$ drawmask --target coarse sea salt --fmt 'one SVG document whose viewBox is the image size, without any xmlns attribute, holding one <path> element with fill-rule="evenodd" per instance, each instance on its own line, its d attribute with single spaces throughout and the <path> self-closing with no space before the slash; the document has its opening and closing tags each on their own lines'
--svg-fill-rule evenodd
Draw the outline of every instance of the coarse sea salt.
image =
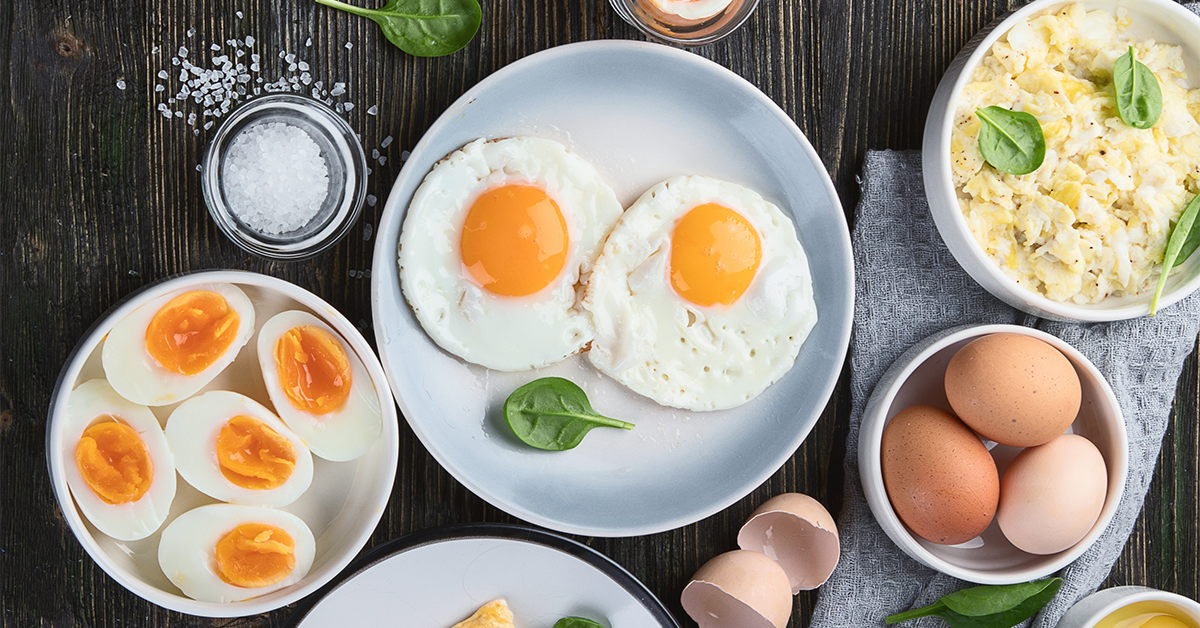
<svg viewBox="0 0 1200 628">
<path fill-rule="evenodd" d="M 222 186 L 230 208 L 236 217 L 249 227 L 264 234 L 275 235 L 291 232 L 304 227 L 316 216 L 328 194 L 329 188 L 328 167 L 318 145 L 306 131 L 299 127 L 282 122 L 264 122 L 248 126 L 232 141 L 225 158 L 222 180 Z"/>
</svg>

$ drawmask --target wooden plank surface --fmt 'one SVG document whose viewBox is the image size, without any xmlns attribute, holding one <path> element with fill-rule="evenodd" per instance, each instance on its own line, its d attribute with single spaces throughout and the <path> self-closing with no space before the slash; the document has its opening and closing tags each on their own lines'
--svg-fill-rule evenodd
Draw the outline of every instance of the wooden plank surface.
<svg viewBox="0 0 1200 628">
<path fill-rule="evenodd" d="M 332 303 L 370 338 L 369 276 L 373 231 L 402 158 L 443 110 L 472 85 L 512 61 L 558 44 L 602 38 L 642 39 L 601 0 L 485 0 L 483 29 L 467 49 L 446 58 L 423 59 L 406 56 L 384 41 L 374 23 L 301 0 L 98 0 L 90 2 L 8 0 L 0 8 L 0 83 L 8 94 L 0 106 L 4 210 L 0 212 L 0 615 L 4 626 L 279 626 L 288 610 L 237 620 L 203 620 L 166 611 L 130 594 L 95 565 L 74 538 L 54 501 L 44 455 L 47 407 L 60 369 L 90 324 L 122 298 L 143 285 L 177 273 L 208 268 L 238 268 L 278 276 L 305 287 Z M 164 118 L 156 108 L 178 83 L 170 59 L 182 45 L 198 55 L 211 43 L 253 35 L 269 81 L 283 69 L 279 49 L 298 54 L 327 87 L 342 81 L 355 108 L 345 115 L 369 152 L 390 136 L 396 138 L 370 180 L 370 193 L 379 199 L 343 243 L 312 260 L 289 264 L 265 262 L 244 253 L 218 232 L 206 213 L 196 167 L 211 130 L 194 133 L 186 118 Z M 764 0 L 756 13 L 734 37 L 697 51 L 755 83 L 797 121 L 825 162 L 850 218 L 859 195 L 855 178 L 867 149 L 918 149 L 926 112 L 936 84 L 955 53 L 979 29 L 1012 6 L 998 0 Z M 579 539 L 625 566 L 663 600 L 685 627 L 691 625 L 677 598 L 688 577 L 707 559 L 734 546 L 737 529 L 755 506 L 776 493 L 800 490 L 838 510 L 849 398 L 845 374 L 816 428 L 793 458 L 750 496 L 715 516 L 671 532 L 629 539 Z M 1194 353 L 1181 376 L 1174 418 L 1142 519 L 1107 584 L 1142 584 L 1200 598 L 1197 558 L 1200 377 Z M 515 521 L 470 493 L 438 466 L 404 424 L 394 499 L 371 540 L 373 545 L 409 532 L 455 522 Z M 816 595 L 799 595 L 792 626 L 806 626 Z"/>
</svg>

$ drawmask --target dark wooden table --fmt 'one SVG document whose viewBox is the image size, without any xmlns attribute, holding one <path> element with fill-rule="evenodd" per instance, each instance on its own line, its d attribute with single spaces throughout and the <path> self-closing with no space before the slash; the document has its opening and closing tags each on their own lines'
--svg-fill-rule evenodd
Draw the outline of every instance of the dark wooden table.
<svg viewBox="0 0 1200 628">
<path fill-rule="evenodd" d="M 211 268 L 246 269 L 287 279 L 323 296 L 372 338 L 368 274 L 374 242 L 363 233 L 378 222 L 384 200 L 402 164 L 401 152 L 412 147 L 440 113 L 470 86 L 512 61 L 559 44 L 601 38 L 641 39 L 603 0 L 484 0 L 483 28 L 467 48 L 447 58 L 423 59 L 405 55 L 385 41 L 374 23 L 301 0 L 96 0 L 89 2 L 8 0 L 0 9 L 0 83 L 7 94 L 0 106 L 1 181 L 0 242 L 0 604 L 4 626 L 278 626 L 290 610 L 237 620 L 204 620 L 162 610 L 126 591 L 93 563 L 73 536 L 54 501 L 44 455 L 47 406 L 60 368 L 88 326 L 120 298 L 152 281 L 183 271 Z M 343 244 L 300 263 L 272 263 L 246 255 L 216 229 L 205 208 L 196 167 L 211 132 L 183 118 L 164 118 L 156 108 L 171 92 L 154 92 L 156 83 L 177 87 L 178 68 L 169 62 L 179 46 L 202 52 L 208 44 L 253 35 L 268 82 L 282 70 L 279 49 L 297 53 L 327 88 L 341 81 L 356 107 L 345 115 L 370 151 L 394 136 L 369 184 L 378 199 Z M 822 156 L 851 220 L 859 194 L 855 179 L 866 149 L 918 149 L 924 120 L 935 85 L 958 49 L 983 25 L 1022 2 L 981 0 L 764 0 L 755 14 L 733 37 L 695 52 L 728 67 L 760 88 L 792 116 Z M 707 559 L 735 546 L 736 531 L 755 505 L 780 492 L 800 490 L 839 510 L 849 395 L 846 374 L 818 424 L 796 455 L 751 495 L 716 516 L 670 532 L 628 539 L 580 538 L 631 571 L 664 601 L 684 626 L 692 625 L 677 601 L 687 578 Z M 1141 584 L 1200 598 L 1197 533 L 1200 381 L 1193 353 L 1178 386 L 1175 411 L 1142 517 L 1106 585 Z M 473 495 L 441 469 L 402 422 L 400 471 L 391 503 L 370 544 L 451 522 L 515 521 Z M 817 595 L 800 594 L 791 625 L 805 626 Z"/>
</svg>

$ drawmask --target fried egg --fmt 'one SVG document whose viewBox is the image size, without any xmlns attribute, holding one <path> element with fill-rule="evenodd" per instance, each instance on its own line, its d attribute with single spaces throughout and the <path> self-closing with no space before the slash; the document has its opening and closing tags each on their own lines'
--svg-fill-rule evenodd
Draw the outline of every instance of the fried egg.
<svg viewBox="0 0 1200 628">
<path fill-rule="evenodd" d="M 382 428 L 382 413 L 376 389 L 361 359 L 331 327 L 313 315 L 302 311 L 286 311 L 275 315 L 261 327 L 257 341 L 258 357 L 266 389 L 277 414 L 289 428 L 299 436 L 313 454 L 330 461 L 345 461 L 359 458 L 376 440 Z"/>
<path fill-rule="evenodd" d="M 102 362 L 107 379 L 120 395 L 138 404 L 156 406 L 174 403 L 189 397 L 211 381 L 230 363 L 253 334 L 255 325 L 254 306 L 239 288 L 230 284 L 206 284 L 164 295 L 141 306 L 117 323 L 104 339 Z"/>
<path fill-rule="evenodd" d="M 583 285 L 607 234 L 622 213 L 621 204 L 594 167 L 555 141 L 532 137 L 516 137 L 493 141 L 475 140 L 438 163 L 416 191 L 407 212 L 400 239 L 399 261 L 401 289 L 425 331 L 441 348 L 467 361 L 500 371 L 519 371 L 548 365 L 580 351 L 593 337 L 592 321 L 579 305 Z"/>
<path fill-rule="evenodd" d="M 176 479 L 174 461 L 157 419 L 147 407 L 130 402 L 117 394 L 106 380 L 96 379 L 84 383 L 71 392 L 67 404 L 63 442 L 68 451 L 64 452 L 64 474 L 72 495 L 83 514 L 100 532 L 120 541 L 140 540 L 154 533 L 165 521 L 176 492 Z"/>
<path fill-rule="evenodd" d="M 270 593 L 301 581 L 311 568 L 315 554 L 315 540 L 308 526 L 298 517 L 282 510 L 226 504 L 210 504 L 185 512 L 163 529 L 158 550 L 158 561 L 163 574 L 187 596 L 200 601 L 223 603 L 237 602 Z"/>
<path fill-rule="evenodd" d="M 211 497 L 228 503 L 262 506 L 282 506 L 292 503 L 308 489 L 313 477 L 313 462 L 308 448 L 277 416 L 256 401 L 238 393 L 225 391 L 212 391 L 189 399 L 178 406 L 169 417 L 165 431 L 166 440 L 174 456 L 178 472 L 187 483 Z"/>
<path fill-rule="evenodd" d="M 591 275 L 583 305 L 592 316 L 597 332 L 588 356 L 594 366 L 636 392 L 664 405 L 691 410 L 714 410 L 735 407 L 755 397 L 790 370 L 804 340 L 818 320 L 807 260 L 789 217 L 757 193 L 739 185 L 701 176 L 682 176 L 666 180 L 644 193 L 625 213 L 609 237 Z"/>
</svg>

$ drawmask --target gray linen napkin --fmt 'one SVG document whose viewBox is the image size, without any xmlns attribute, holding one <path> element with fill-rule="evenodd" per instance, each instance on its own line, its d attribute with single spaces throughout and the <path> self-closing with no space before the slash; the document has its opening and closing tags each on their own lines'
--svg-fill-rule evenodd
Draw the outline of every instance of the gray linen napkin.
<svg viewBox="0 0 1200 628">
<path fill-rule="evenodd" d="M 1035 628 L 1051 628 L 1075 601 L 1095 590 L 1105 579 L 1131 533 L 1149 485 L 1167 423 L 1182 363 L 1194 347 L 1200 325 L 1200 293 L 1148 317 L 1112 323 L 1082 324 L 1049 322 L 1014 310 L 985 291 L 959 266 L 939 236 L 928 210 L 922 182 L 920 152 L 868 152 L 853 238 L 856 273 L 855 326 L 850 343 L 852 408 L 845 463 L 844 505 L 838 522 L 843 556 L 831 579 L 822 587 L 811 627 L 882 626 L 885 615 L 925 605 L 950 592 L 973 585 L 929 569 L 905 555 L 882 531 L 864 501 L 857 462 L 859 430 L 864 405 L 883 372 L 909 347 L 937 331 L 958 325 L 1004 323 L 1030 325 L 1059 337 L 1084 353 L 1104 374 L 1117 396 L 1129 429 L 1130 454 L 1129 477 L 1117 515 L 1095 545 L 1060 573 L 1065 581 L 1060 593 L 1034 621 Z M 945 626 L 939 618 L 925 618 L 904 626 Z"/>
</svg>

